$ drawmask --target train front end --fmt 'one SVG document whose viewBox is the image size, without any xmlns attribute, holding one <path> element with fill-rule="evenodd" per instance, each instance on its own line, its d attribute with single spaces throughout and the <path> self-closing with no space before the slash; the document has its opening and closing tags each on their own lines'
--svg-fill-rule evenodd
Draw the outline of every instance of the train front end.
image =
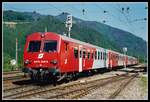
<svg viewBox="0 0 150 102">
<path fill-rule="evenodd" d="M 38 32 L 27 36 L 26 42 L 24 50 L 24 65 L 23 72 L 28 73 L 30 76 L 32 80 L 45 80 L 54 79 L 51 77 L 55 77 L 60 73 L 59 66 L 59 58 L 58 54 L 59 50 L 59 44 L 60 36 L 54 33 L 50 32 L 42 33 Z"/>
</svg>

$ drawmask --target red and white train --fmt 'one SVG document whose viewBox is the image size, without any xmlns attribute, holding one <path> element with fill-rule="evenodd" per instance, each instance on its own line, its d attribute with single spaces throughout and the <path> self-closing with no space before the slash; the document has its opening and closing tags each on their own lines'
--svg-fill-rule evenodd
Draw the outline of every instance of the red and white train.
<svg viewBox="0 0 150 102">
<path fill-rule="evenodd" d="M 67 37 L 63 35 L 57 34 L 53 32 L 46 32 L 44 33 L 38 32 L 32 34 L 27 36 L 26 42 L 24 50 L 24 67 L 23 72 L 29 73 L 30 74 L 32 79 L 50 79 L 60 80 L 64 78 L 71 78 L 69 77 L 75 78 L 77 74 L 81 72 L 85 72 L 94 71 L 102 69 L 109 69 L 107 70 L 115 69 L 119 66 L 124 66 L 124 63 L 126 66 L 130 65 L 134 65 L 138 63 L 138 61 L 136 58 L 129 56 L 125 56 L 121 53 L 106 49 L 87 43 Z"/>
</svg>

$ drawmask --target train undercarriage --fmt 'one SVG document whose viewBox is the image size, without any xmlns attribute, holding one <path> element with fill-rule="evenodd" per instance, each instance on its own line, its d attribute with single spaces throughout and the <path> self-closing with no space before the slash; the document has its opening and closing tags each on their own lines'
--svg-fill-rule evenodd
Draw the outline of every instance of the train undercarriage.
<svg viewBox="0 0 150 102">
<path fill-rule="evenodd" d="M 56 84 L 56 83 L 61 81 L 66 82 L 68 82 L 72 80 L 77 80 L 79 76 L 80 77 L 82 77 L 86 76 L 84 77 L 95 75 L 95 74 L 109 72 L 109 71 L 119 69 L 124 67 L 122 66 L 117 67 L 119 68 L 101 68 L 97 69 L 87 70 L 84 71 L 79 73 L 80 72 L 76 72 L 60 73 L 60 71 L 58 69 L 54 68 L 46 69 L 48 68 L 43 69 L 45 68 L 24 68 L 21 70 L 25 73 L 28 73 L 32 81 L 36 81 L 40 82 L 38 81 L 42 82 L 44 81 L 48 82 L 52 82 L 55 86 Z"/>
<path fill-rule="evenodd" d="M 39 69 L 35 68 L 37 69 L 25 68 L 24 68 L 21 70 L 25 73 L 29 73 L 28 74 L 30 77 L 32 81 L 36 81 L 40 82 L 38 81 L 43 82 L 43 81 L 50 82 L 51 82 L 55 84 L 58 82 L 62 81 L 63 80 L 65 82 L 69 82 L 71 80 L 77 80 L 78 78 L 78 74 L 79 74 L 78 72 L 66 73 L 60 73 L 59 70 L 53 68 L 49 69 L 37 68 Z"/>
</svg>

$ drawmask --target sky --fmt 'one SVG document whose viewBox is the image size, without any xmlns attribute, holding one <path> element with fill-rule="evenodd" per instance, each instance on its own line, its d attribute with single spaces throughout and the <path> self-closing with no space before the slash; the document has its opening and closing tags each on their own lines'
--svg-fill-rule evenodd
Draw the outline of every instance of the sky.
<svg viewBox="0 0 150 102">
<path fill-rule="evenodd" d="M 148 9 L 145 7 L 148 7 L 148 3 L 146 2 L 42 2 L 13 2 L 3 2 L 2 7 L 3 10 L 12 10 L 24 12 L 26 11 L 29 12 L 37 11 L 35 12 L 46 15 L 51 15 L 55 16 L 58 15 L 63 12 L 67 12 L 74 16 L 75 17 L 85 20 L 90 21 L 95 21 L 99 22 L 104 23 L 103 21 L 106 21 L 105 24 L 127 31 L 139 37 L 140 37 L 146 41 L 148 41 Z M 83 10 L 84 8 L 84 12 L 83 14 Z M 146 20 L 143 19 L 146 18 Z"/>
</svg>

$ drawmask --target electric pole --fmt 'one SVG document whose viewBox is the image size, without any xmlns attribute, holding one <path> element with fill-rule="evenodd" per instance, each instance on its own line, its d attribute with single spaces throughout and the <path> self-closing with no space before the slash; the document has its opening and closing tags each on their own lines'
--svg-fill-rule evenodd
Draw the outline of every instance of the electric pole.
<svg viewBox="0 0 150 102">
<path fill-rule="evenodd" d="M 124 68 L 126 68 L 126 59 L 127 61 L 126 56 L 127 48 L 125 46 L 123 49 L 125 59 L 124 57 Z"/>
<path fill-rule="evenodd" d="M 47 32 L 47 27 L 45 27 L 45 32 Z"/>
<path fill-rule="evenodd" d="M 16 37 L 16 67 L 18 64 L 18 39 Z"/>
</svg>

